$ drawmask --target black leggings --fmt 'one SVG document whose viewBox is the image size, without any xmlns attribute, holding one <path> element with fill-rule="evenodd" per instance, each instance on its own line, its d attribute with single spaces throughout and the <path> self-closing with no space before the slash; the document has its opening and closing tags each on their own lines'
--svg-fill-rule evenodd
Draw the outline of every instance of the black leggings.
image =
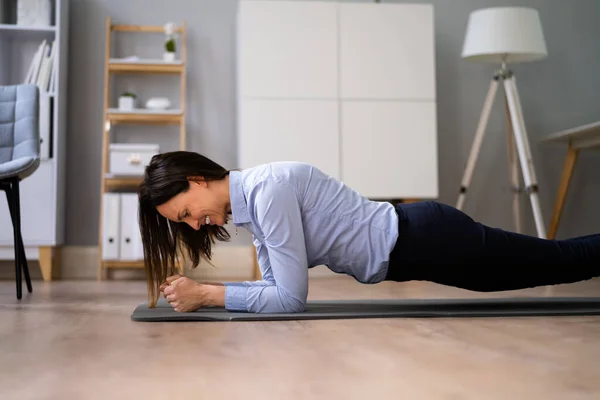
<svg viewBox="0 0 600 400">
<path fill-rule="evenodd" d="M 475 221 L 464 213 L 450 206 L 431 201 L 396 205 L 399 218 L 399 238 L 391 256 L 389 268 L 386 280 L 399 281 L 422 280 L 481 292 L 511 290 L 547 285 L 577 282 L 600 276 L 600 234 L 583 236 L 565 240 L 548 240 L 489 227 Z"/>
</svg>

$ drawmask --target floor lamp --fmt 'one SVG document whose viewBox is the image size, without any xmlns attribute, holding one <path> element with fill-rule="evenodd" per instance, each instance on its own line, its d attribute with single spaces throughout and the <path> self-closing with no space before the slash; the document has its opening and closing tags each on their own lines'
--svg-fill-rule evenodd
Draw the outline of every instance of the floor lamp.
<svg viewBox="0 0 600 400">
<path fill-rule="evenodd" d="M 478 157 L 499 82 L 503 84 L 505 109 L 510 178 L 513 189 L 513 213 L 516 231 L 520 233 L 521 225 L 519 207 L 519 167 L 517 161 L 518 156 L 525 185 L 525 190 L 529 195 L 538 236 L 546 239 L 546 231 L 538 196 L 538 185 L 514 74 L 507 66 L 509 63 L 528 62 L 546 57 L 547 52 L 540 19 L 537 11 L 531 8 L 513 7 L 498 7 L 478 10 L 470 14 L 463 46 L 462 57 L 466 60 L 500 65 L 501 69 L 494 73 L 485 99 L 461 184 L 459 196 L 456 207 L 462 210 Z"/>
</svg>

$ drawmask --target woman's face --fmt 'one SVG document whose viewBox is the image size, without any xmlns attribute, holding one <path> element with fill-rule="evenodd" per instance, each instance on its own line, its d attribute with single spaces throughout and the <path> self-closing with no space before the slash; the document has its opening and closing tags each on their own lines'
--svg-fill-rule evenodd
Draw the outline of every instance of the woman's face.
<svg viewBox="0 0 600 400">
<path fill-rule="evenodd" d="M 220 181 L 212 181 L 208 182 L 201 180 L 189 180 L 190 185 L 188 190 L 177 195 L 165 203 L 157 207 L 157 211 L 164 217 L 175 222 L 184 222 L 190 225 L 193 229 L 198 230 L 203 224 L 224 226 L 227 222 L 228 218 L 228 200 L 223 201 L 224 196 L 227 200 L 229 195 L 223 196 L 222 186 Z"/>
</svg>

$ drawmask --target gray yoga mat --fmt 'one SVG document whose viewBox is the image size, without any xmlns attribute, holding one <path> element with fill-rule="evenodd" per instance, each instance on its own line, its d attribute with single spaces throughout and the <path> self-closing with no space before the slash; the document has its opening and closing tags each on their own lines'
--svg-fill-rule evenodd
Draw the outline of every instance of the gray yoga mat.
<svg viewBox="0 0 600 400">
<path fill-rule="evenodd" d="M 155 322 L 184 321 L 246 321 L 334 319 L 375 318 L 399 318 L 418 317 L 422 318 L 443 317 L 498 317 L 600 315 L 600 298 L 578 297 L 522 297 L 516 298 L 454 299 L 416 299 L 309 301 L 305 311 L 300 313 L 285 313 L 269 314 L 234 312 L 215 307 L 203 308 L 197 311 L 184 313 L 174 311 L 165 299 L 159 300 L 156 308 L 151 309 L 147 307 L 147 303 L 139 304 L 131 316 L 132 321 Z"/>
</svg>

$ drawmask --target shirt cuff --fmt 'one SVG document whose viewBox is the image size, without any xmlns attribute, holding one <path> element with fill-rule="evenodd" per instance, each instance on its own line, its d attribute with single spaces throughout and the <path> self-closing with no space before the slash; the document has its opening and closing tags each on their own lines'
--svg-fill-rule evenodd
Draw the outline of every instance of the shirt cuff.
<svg viewBox="0 0 600 400">
<path fill-rule="evenodd" d="M 245 282 L 222 282 L 224 286 L 247 286 L 243 283 Z"/>
<path fill-rule="evenodd" d="M 240 286 L 226 286 L 225 291 L 225 308 L 230 311 L 242 311 L 247 312 L 247 294 L 248 288 Z"/>
</svg>

